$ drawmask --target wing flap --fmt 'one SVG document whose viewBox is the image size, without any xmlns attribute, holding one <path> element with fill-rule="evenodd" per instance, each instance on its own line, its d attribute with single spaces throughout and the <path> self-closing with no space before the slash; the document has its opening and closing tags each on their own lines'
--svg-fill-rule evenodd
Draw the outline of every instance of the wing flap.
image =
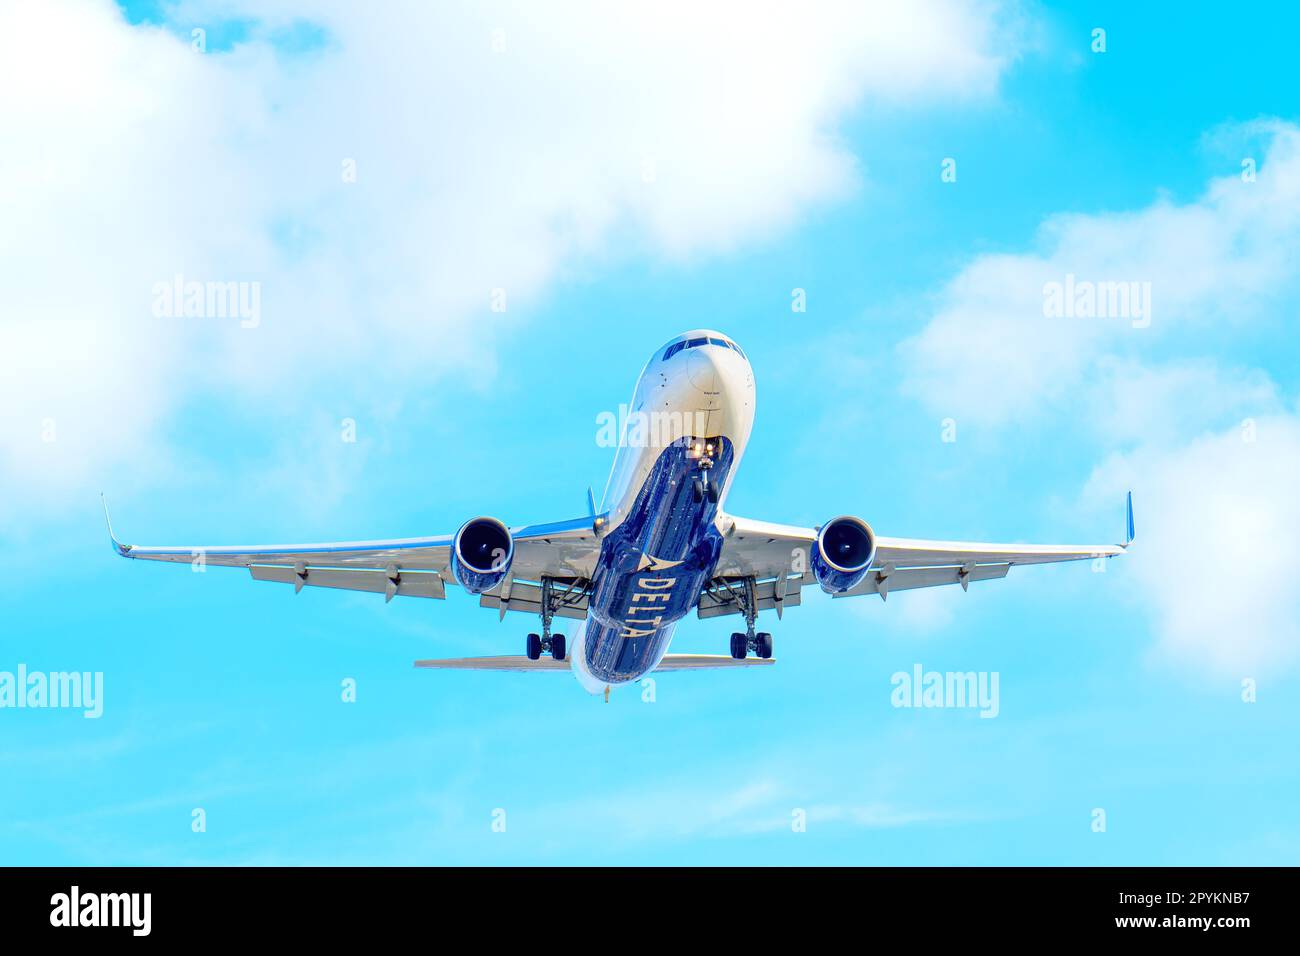
<svg viewBox="0 0 1300 956">
<path fill-rule="evenodd" d="M 786 576 L 784 589 L 778 594 L 778 587 L 784 578 L 780 577 L 755 583 L 756 610 L 761 611 L 800 605 L 803 578 L 797 576 L 792 578 Z M 715 587 L 702 591 L 697 608 L 697 617 L 704 619 L 741 613 L 740 605 L 733 594 L 724 587 Z"/>
<path fill-rule="evenodd" d="M 959 542 L 879 537 L 877 541 L 877 552 L 874 566 L 879 567 L 892 563 L 898 567 L 938 567 L 973 562 L 977 564 L 994 564 L 1003 563 L 1020 565 L 1082 560 L 1119 555 L 1127 550 L 1121 545 L 1038 545 L 1034 544 Z"/>
<path fill-rule="evenodd" d="M 480 607 L 495 608 L 500 612 L 515 611 L 536 615 L 540 614 L 542 605 L 542 589 L 539 584 L 511 579 L 508 589 L 500 586 L 480 595 Z M 575 592 L 566 598 L 563 584 L 557 595 L 563 599 L 554 612 L 557 617 L 581 620 L 587 616 L 588 596 L 585 591 Z"/>
<path fill-rule="evenodd" d="M 480 606 L 500 610 L 521 612 L 533 615 L 539 615 L 541 611 L 541 604 L 540 599 L 533 601 L 511 595 L 510 599 L 504 600 L 497 596 L 486 594 L 480 596 Z M 581 607 L 561 607 L 555 609 L 554 616 L 570 619 L 583 620 L 587 615 L 585 600 Z"/>
<path fill-rule="evenodd" d="M 401 570 L 392 579 L 386 571 L 324 569 L 306 566 L 301 573 L 295 567 L 252 565 L 249 569 L 254 580 L 305 586 L 325 587 L 385 594 L 389 596 L 406 596 L 445 599 L 445 585 L 438 573 Z"/>
<path fill-rule="evenodd" d="M 1004 578 L 1008 573 L 1011 565 L 1007 563 L 978 565 L 965 572 L 964 567 L 926 567 L 891 571 L 874 570 L 857 586 L 841 594 L 834 594 L 835 598 L 850 597 L 865 594 L 878 593 L 884 596 L 895 591 L 963 583 L 963 575 L 966 583 Z"/>
</svg>

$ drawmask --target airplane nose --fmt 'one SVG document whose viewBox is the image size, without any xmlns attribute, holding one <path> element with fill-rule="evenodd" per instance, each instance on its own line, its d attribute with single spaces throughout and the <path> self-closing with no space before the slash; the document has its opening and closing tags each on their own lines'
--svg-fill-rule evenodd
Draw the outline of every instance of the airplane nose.
<svg viewBox="0 0 1300 956">
<path fill-rule="evenodd" d="M 702 346 L 687 352 L 687 376 L 692 385 L 704 392 L 715 393 L 719 391 L 720 381 L 719 354 L 716 346 Z"/>
</svg>

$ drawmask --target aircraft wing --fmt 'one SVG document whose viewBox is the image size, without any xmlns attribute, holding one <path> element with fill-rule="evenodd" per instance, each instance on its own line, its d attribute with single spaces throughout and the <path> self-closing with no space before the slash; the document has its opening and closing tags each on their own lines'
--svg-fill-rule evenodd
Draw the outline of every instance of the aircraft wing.
<svg viewBox="0 0 1300 956">
<path fill-rule="evenodd" d="M 109 532 L 115 552 L 126 558 L 207 566 L 248 568 L 255 580 L 292 584 L 298 592 L 306 585 L 383 593 L 389 601 L 394 596 L 445 598 L 445 584 L 457 582 L 450 569 L 453 535 L 381 540 L 301 544 L 152 546 L 123 544 L 115 535 L 109 521 Z M 540 601 L 540 588 L 527 583 L 540 581 L 543 576 L 573 582 L 584 581 L 592 574 L 601 545 L 593 530 L 593 516 L 566 521 L 510 528 L 516 546 L 509 575 L 502 585 L 480 596 L 484 606 L 535 613 L 540 604 L 530 604 L 530 597 Z M 585 597 L 557 612 L 562 616 L 585 617 Z"/>
<path fill-rule="evenodd" d="M 861 583 L 835 598 L 878 593 L 883 599 L 892 591 L 957 584 L 966 589 L 971 582 L 1005 577 L 1012 566 L 1107 558 L 1125 553 L 1128 544 L 1085 544 L 1081 545 L 965 542 L 877 536 L 877 551 L 871 569 Z M 727 515 L 720 521 L 725 540 L 713 584 L 702 596 L 697 613 L 703 618 L 741 612 L 725 581 L 754 577 L 757 609 L 776 609 L 779 614 L 785 607 L 798 604 L 801 588 L 817 584 L 808 559 L 819 529 L 776 524 Z M 1128 541 L 1134 538 L 1131 495 L 1128 504 Z"/>
</svg>

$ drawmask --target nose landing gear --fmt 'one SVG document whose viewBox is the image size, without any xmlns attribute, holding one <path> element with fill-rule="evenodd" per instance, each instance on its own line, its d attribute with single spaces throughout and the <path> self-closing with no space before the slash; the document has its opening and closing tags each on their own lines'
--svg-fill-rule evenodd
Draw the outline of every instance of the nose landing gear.
<svg viewBox="0 0 1300 956">
<path fill-rule="evenodd" d="M 691 478 L 693 498 L 696 503 L 701 503 L 706 499 L 713 504 L 719 501 L 719 490 L 716 483 L 709 481 L 710 471 L 714 464 L 715 445 L 713 441 L 698 439 L 688 449 L 687 456 L 698 460 L 698 474 Z"/>
<path fill-rule="evenodd" d="M 717 503 L 719 499 L 719 493 L 716 483 L 709 482 L 707 470 L 700 476 L 692 477 L 692 484 L 693 498 L 696 503 L 701 503 L 706 499 L 712 503 Z"/>
</svg>

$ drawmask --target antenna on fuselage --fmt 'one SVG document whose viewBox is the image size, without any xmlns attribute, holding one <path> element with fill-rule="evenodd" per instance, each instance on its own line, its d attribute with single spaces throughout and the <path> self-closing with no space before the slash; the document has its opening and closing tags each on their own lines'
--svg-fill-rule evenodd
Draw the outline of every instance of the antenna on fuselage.
<svg viewBox="0 0 1300 956">
<path fill-rule="evenodd" d="M 588 513 L 592 520 L 592 527 L 593 533 L 599 536 L 605 523 L 604 517 L 598 516 L 594 497 L 594 493 L 590 485 L 587 490 L 588 506 Z"/>
</svg>

